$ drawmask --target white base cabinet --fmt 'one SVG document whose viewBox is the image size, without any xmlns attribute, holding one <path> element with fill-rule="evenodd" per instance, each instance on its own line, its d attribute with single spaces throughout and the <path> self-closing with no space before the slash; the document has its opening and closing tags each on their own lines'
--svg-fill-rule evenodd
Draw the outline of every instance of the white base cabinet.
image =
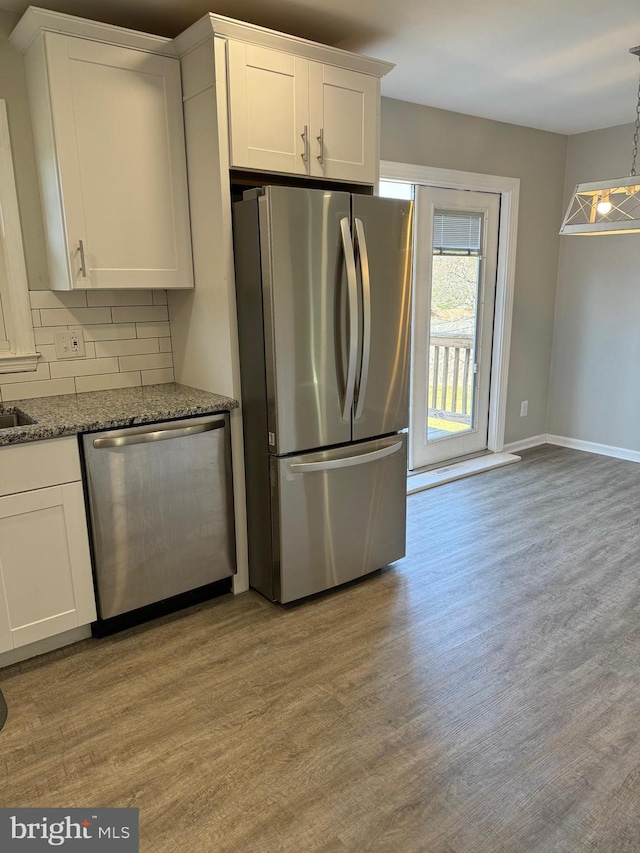
<svg viewBox="0 0 640 853">
<path fill-rule="evenodd" d="M 135 33 L 134 45 L 129 32 L 101 24 L 97 33 L 87 27 L 88 22 L 40 10 L 29 9 L 10 38 L 16 47 L 24 51 L 49 262 L 50 286 L 53 290 L 100 289 L 190 288 L 193 284 L 180 66 L 169 41 Z"/>
<path fill-rule="evenodd" d="M 0 496 L 0 652 L 6 652 L 90 623 L 97 618 L 82 484 L 78 479 L 80 471 L 76 437 L 0 449 L 0 473 L 6 474 L 10 488 L 19 487 L 18 470 L 24 471 L 23 483 L 31 485 L 38 482 L 45 487 Z M 53 458 L 50 473 L 40 467 L 45 455 Z M 52 470 L 58 479 L 71 481 L 49 486 Z"/>
</svg>

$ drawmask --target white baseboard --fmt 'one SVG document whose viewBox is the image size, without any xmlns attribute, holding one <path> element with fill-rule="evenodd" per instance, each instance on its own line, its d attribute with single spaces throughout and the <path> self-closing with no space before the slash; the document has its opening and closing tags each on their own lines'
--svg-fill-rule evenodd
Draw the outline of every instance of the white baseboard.
<svg viewBox="0 0 640 853">
<path fill-rule="evenodd" d="M 473 475 L 482 471 L 519 461 L 518 452 L 544 444 L 548 444 L 640 463 L 640 451 L 633 450 L 549 434 L 541 434 L 518 441 L 505 444 L 502 452 L 475 458 L 418 474 L 409 476 L 407 494 L 412 494 L 442 484 Z"/>
<path fill-rule="evenodd" d="M 546 435 L 546 441 L 547 443 L 559 446 L 611 457 L 636 462 L 640 462 L 640 451 L 631 450 L 623 448 L 555 435 Z"/>
<path fill-rule="evenodd" d="M 548 436 L 545 434 L 541 434 L 536 436 L 532 436 L 521 440 L 505 444 L 503 448 L 503 452 L 508 453 L 516 453 L 548 442 Z"/>
</svg>

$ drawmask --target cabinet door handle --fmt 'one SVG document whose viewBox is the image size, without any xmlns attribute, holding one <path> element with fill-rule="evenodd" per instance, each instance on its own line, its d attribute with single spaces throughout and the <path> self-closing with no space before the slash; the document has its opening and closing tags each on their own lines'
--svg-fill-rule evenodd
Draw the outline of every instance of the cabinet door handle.
<svg viewBox="0 0 640 853">
<path fill-rule="evenodd" d="M 308 130 L 308 126 L 305 124 L 303 133 L 301 135 L 304 145 L 304 149 L 302 155 L 303 163 L 308 164 L 309 160 L 309 143 L 310 145 Z"/>
<path fill-rule="evenodd" d="M 79 240 L 78 248 L 80 256 L 80 270 L 82 277 L 87 278 L 85 259 L 83 240 Z"/>
<path fill-rule="evenodd" d="M 322 167 L 324 165 L 324 131 L 321 127 L 319 136 L 316 137 L 319 143 L 320 147 L 320 154 L 316 157 Z"/>
</svg>

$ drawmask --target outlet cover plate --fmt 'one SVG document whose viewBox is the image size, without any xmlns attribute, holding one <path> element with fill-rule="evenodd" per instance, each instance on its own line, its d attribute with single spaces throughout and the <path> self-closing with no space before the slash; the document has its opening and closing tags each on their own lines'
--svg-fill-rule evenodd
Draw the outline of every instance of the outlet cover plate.
<svg viewBox="0 0 640 853">
<path fill-rule="evenodd" d="M 85 357 L 86 351 L 84 337 L 83 333 L 81 329 L 59 331 L 54 334 L 54 339 L 57 359 L 80 358 Z"/>
</svg>

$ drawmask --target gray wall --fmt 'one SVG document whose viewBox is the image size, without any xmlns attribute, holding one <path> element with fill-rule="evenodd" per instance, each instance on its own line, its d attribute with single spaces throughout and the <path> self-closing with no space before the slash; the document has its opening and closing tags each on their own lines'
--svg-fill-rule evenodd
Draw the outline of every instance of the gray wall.
<svg viewBox="0 0 640 853">
<path fill-rule="evenodd" d="M 562 237 L 561 243 L 550 393 L 548 428 L 550 434 L 640 451 L 640 395 L 638 377 L 640 370 L 640 234 L 596 237 Z M 565 205 L 576 183 L 627 176 L 630 170 L 633 129 L 631 124 L 572 136 L 569 141 L 565 187 Z"/>
<path fill-rule="evenodd" d="M 505 441 L 511 442 L 547 432 L 548 394 L 559 244 L 558 232 L 562 216 L 563 190 L 567 137 L 386 98 L 382 100 L 381 158 L 385 160 L 520 178 L 520 207 L 512 335 L 509 371 Z M 529 400 L 529 415 L 523 419 L 519 416 L 521 400 Z"/>
</svg>

